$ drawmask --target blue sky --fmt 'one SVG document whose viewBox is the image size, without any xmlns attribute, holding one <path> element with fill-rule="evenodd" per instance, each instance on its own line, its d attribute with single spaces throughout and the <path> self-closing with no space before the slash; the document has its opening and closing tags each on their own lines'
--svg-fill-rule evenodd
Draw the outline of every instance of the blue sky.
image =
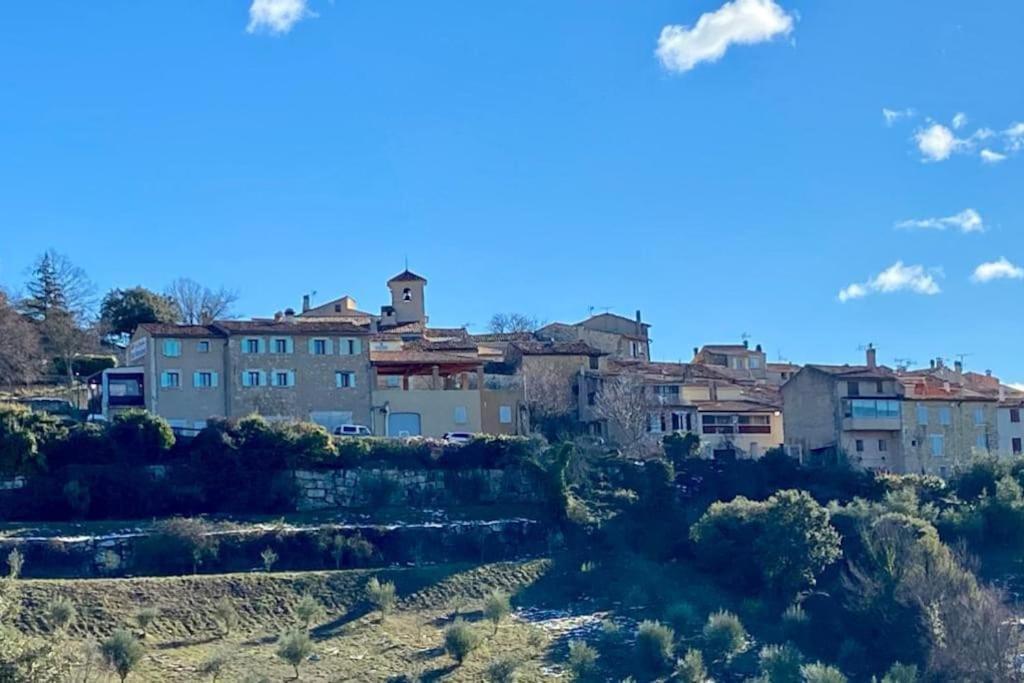
<svg viewBox="0 0 1024 683">
<path fill-rule="evenodd" d="M 53 246 L 87 269 L 100 290 L 140 284 L 159 290 L 178 275 L 240 290 L 240 314 L 269 315 L 315 290 L 320 302 L 348 292 L 371 311 L 386 301 L 384 281 L 408 263 L 429 278 L 428 306 L 433 324 L 483 326 L 495 311 L 522 311 L 549 321 L 583 319 L 591 308 L 642 313 L 653 326 L 654 354 L 664 360 L 687 359 L 695 344 L 737 341 L 746 332 L 771 354 L 800 362 L 854 362 L 867 341 L 878 345 L 882 361 L 968 354 L 967 367 L 994 370 L 1008 381 L 1024 380 L 1021 315 L 1024 154 L 1013 125 L 1024 120 L 1024 91 L 1019 84 L 1024 4 L 1017 2 L 770 0 L 556 0 L 487 3 L 357 0 L 284 0 L 39 2 L 5 6 L 0 36 L 0 284 L 17 289 L 36 253 Z"/>
</svg>

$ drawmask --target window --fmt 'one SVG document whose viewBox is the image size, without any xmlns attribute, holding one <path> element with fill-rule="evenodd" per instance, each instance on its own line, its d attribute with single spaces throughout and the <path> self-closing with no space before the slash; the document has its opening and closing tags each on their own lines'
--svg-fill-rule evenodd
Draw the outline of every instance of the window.
<svg viewBox="0 0 1024 683">
<path fill-rule="evenodd" d="M 988 450 L 987 439 L 985 434 L 978 434 L 976 438 L 976 447 L 980 450 Z"/>
<path fill-rule="evenodd" d="M 161 387 L 164 388 L 172 388 L 170 389 L 180 388 L 181 384 L 181 379 L 180 372 L 176 370 L 172 370 L 168 371 L 164 371 L 161 375 Z"/>
<path fill-rule="evenodd" d="M 272 342 L 273 353 L 278 354 L 287 354 L 292 353 L 293 347 L 292 340 L 289 338 L 275 338 Z"/>
<path fill-rule="evenodd" d="M 407 287 L 403 289 L 402 296 L 402 300 L 406 302 L 412 302 L 412 292 L 410 288 Z"/>
<path fill-rule="evenodd" d="M 655 433 L 661 433 L 663 431 L 663 419 L 659 414 L 651 413 L 648 416 L 648 432 Z"/>
<path fill-rule="evenodd" d="M 855 381 L 847 381 L 847 396 L 860 396 L 859 383 Z"/>
<path fill-rule="evenodd" d="M 635 341 L 630 343 L 630 355 L 635 358 L 639 356 L 639 345 Z"/>
<path fill-rule="evenodd" d="M 512 410 L 511 406 L 503 405 L 499 407 L 499 422 L 502 424 L 510 424 L 512 421 Z"/>
<path fill-rule="evenodd" d="M 336 379 L 336 388 L 351 388 L 356 386 L 356 374 L 353 372 L 336 371 L 335 375 Z"/>
<path fill-rule="evenodd" d="M 242 385 L 245 387 L 256 387 L 265 385 L 265 374 L 263 371 L 255 370 L 247 370 L 242 373 Z"/>
<path fill-rule="evenodd" d="M 202 353 L 208 353 L 210 350 L 210 342 L 207 340 L 202 340 L 197 343 L 197 352 Z"/>
<path fill-rule="evenodd" d="M 934 457 L 941 457 L 944 453 L 944 435 L 932 435 L 929 437 L 930 443 L 931 455 Z"/>
<path fill-rule="evenodd" d="M 401 377 L 394 375 L 387 375 L 386 378 L 386 386 L 389 388 L 397 388 L 401 386 Z"/>
<path fill-rule="evenodd" d="M 917 421 L 919 425 L 928 425 L 928 409 L 926 405 L 918 403 L 916 407 L 916 411 Z"/>
<path fill-rule="evenodd" d="M 1015 408 L 1016 409 L 1010 409 L 1010 423 L 1020 423 L 1020 410 Z"/>
<path fill-rule="evenodd" d="M 859 453 L 865 452 L 864 451 L 864 441 L 859 439 L 858 438 L 855 442 L 855 450 Z"/>
<path fill-rule="evenodd" d="M 242 353 L 255 354 L 260 353 L 260 339 L 256 338 L 247 338 L 243 340 L 242 347 Z"/>
<path fill-rule="evenodd" d="M 291 387 L 295 385 L 295 376 L 293 371 L 287 370 L 274 370 L 271 375 L 271 382 L 272 386 L 281 387 Z"/>
<path fill-rule="evenodd" d="M 591 370 L 599 370 L 599 356 L 591 356 L 589 359 L 589 366 Z"/>
<path fill-rule="evenodd" d="M 454 422 L 457 424 L 465 424 L 468 422 L 467 409 L 465 406 L 456 406 L 454 409 Z"/>
<path fill-rule="evenodd" d="M 939 414 L 940 424 L 946 426 L 951 425 L 951 415 L 949 407 L 940 407 Z"/>
<path fill-rule="evenodd" d="M 974 408 L 974 425 L 979 426 L 984 425 L 985 419 L 984 409 L 980 407 Z"/>
<path fill-rule="evenodd" d="M 1012 450 L 1013 454 L 1022 454 L 1022 439 L 1018 437 L 1014 437 L 1016 438 L 1012 438 Z"/>
<path fill-rule="evenodd" d="M 327 355 L 329 352 L 329 340 L 325 339 L 311 339 L 309 343 L 310 355 Z"/>
<path fill-rule="evenodd" d="M 880 380 L 876 382 L 876 393 L 880 394 L 885 393 L 884 386 L 884 382 Z"/>
<path fill-rule="evenodd" d="M 163 342 L 163 355 L 166 357 L 179 357 L 181 354 L 181 344 L 180 340 L 174 339 L 165 339 Z"/>
<path fill-rule="evenodd" d="M 888 444 L 887 440 L 883 439 L 878 439 L 878 452 L 887 452 L 887 448 Z"/>
<path fill-rule="evenodd" d="M 343 355 L 359 355 L 362 351 L 362 340 L 357 338 L 340 338 L 339 353 Z"/>
<path fill-rule="evenodd" d="M 900 418 L 900 401 L 890 399 L 850 399 L 845 402 L 845 417 L 860 418 Z"/>
<path fill-rule="evenodd" d="M 678 399 L 680 390 L 679 385 L 657 385 L 653 387 L 654 394 L 658 397 L 664 399 Z"/>
<path fill-rule="evenodd" d="M 760 359 L 756 357 L 751 357 L 749 360 L 749 367 L 752 369 L 760 369 Z"/>
<path fill-rule="evenodd" d="M 197 388 L 211 388 L 217 386 L 217 373 L 210 371 L 198 371 L 193 374 L 193 386 Z"/>
</svg>

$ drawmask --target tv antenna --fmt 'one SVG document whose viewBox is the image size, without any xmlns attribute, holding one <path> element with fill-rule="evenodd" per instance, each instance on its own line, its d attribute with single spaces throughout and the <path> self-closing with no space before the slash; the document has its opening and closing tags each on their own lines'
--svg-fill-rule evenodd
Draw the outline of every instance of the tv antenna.
<svg viewBox="0 0 1024 683">
<path fill-rule="evenodd" d="M 589 305 L 588 308 L 588 312 L 590 316 L 594 315 L 595 310 L 599 310 L 605 313 L 609 312 L 611 310 L 612 306 L 599 306 Z"/>
<path fill-rule="evenodd" d="M 915 360 L 908 358 L 893 358 L 898 370 L 903 371 L 908 370 L 911 366 L 916 364 Z"/>
</svg>

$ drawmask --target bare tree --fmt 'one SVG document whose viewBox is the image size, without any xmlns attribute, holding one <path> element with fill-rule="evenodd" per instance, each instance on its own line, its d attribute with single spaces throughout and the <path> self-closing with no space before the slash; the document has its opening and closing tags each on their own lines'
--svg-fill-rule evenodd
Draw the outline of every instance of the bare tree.
<svg viewBox="0 0 1024 683">
<path fill-rule="evenodd" d="M 546 419 L 558 418 L 573 414 L 577 407 L 577 401 L 573 393 L 573 387 L 577 379 L 578 371 L 550 363 L 531 362 L 522 364 L 521 371 L 523 378 L 525 399 L 532 421 L 536 422 Z"/>
<path fill-rule="evenodd" d="M 238 301 L 238 293 L 223 287 L 215 290 L 202 286 L 197 282 L 188 278 L 178 278 L 167 287 L 165 294 L 174 300 L 179 314 L 179 322 L 186 324 L 209 324 L 216 320 L 232 317 L 232 306 Z"/>
<path fill-rule="evenodd" d="M 597 417 L 606 421 L 609 428 L 609 436 L 629 455 L 643 455 L 650 441 L 649 424 L 651 405 L 645 386 L 641 377 L 631 374 L 621 374 L 604 380 L 595 398 L 594 412 Z"/>
<path fill-rule="evenodd" d="M 508 333 L 533 332 L 541 326 L 539 321 L 536 317 L 518 313 L 497 313 L 492 316 L 488 326 L 489 331 L 493 333 Z"/>
<path fill-rule="evenodd" d="M 10 303 L 5 293 L 0 290 L 0 340 L 4 340 L 0 344 L 0 384 L 26 384 L 36 379 L 43 364 L 42 351 L 38 332 L 33 324 L 17 312 Z"/>
</svg>

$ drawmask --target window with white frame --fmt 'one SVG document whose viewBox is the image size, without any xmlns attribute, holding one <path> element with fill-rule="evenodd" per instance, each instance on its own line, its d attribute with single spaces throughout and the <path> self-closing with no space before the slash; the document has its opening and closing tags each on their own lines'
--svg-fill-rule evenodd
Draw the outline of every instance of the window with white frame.
<svg viewBox="0 0 1024 683">
<path fill-rule="evenodd" d="M 512 406 L 503 405 L 499 407 L 499 422 L 502 424 L 510 424 L 512 421 Z"/>
<path fill-rule="evenodd" d="M 261 352 L 261 340 L 257 338 L 247 338 L 242 340 L 242 352 L 248 354 L 257 354 Z"/>
<path fill-rule="evenodd" d="M 466 406 L 455 406 L 454 411 L 454 422 L 461 425 L 468 423 L 468 412 Z"/>
<path fill-rule="evenodd" d="M 161 388 L 174 389 L 180 388 L 181 384 L 181 375 L 179 370 L 168 370 L 161 373 Z"/>
<path fill-rule="evenodd" d="M 386 386 L 389 388 L 399 388 L 402 384 L 400 376 L 396 375 L 388 375 L 385 379 Z"/>
<path fill-rule="evenodd" d="M 242 374 L 242 385 L 245 387 L 256 387 L 265 386 L 266 382 L 266 376 L 264 371 L 258 370 L 245 370 Z"/>
<path fill-rule="evenodd" d="M 196 350 L 200 353 L 208 353 L 210 350 L 210 344 L 209 340 L 202 340 L 197 342 L 197 346 Z"/>
<path fill-rule="evenodd" d="M 292 353 L 293 346 L 291 338 L 285 338 L 274 338 L 272 341 L 272 349 L 274 354 L 287 354 Z"/>
<path fill-rule="evenodd" d="M 163 355 L 166 357 L 179 357 L 181 354 L 181 341 L 176 339 L 165 339 L 162 344 L 163 350 Z"/>
<path fill-rule="evenodd" d="M 339 341 L 339 353 L 342 355 L 359 355 L 362 351 L 362 340 L 358 338 L 341 338 Z"/>
<path fill-rule="evenodd" d="M 330 340 L 323 338 L 315 338 L 309 340 L 309 351 L 311 355 L 328 355 L 330 352 Z"/>
<path fill-rule="evenodd" d="M 295 386 L 295 375 L 293 371 L 289 370 L 278 370 L 276 369 L 271 372 L 271 385 L 277 387 L 290 387 Z"/>
<path fill-rule="evenodd" d="M 348 371 L 336 371 L 335 375 L 337 388 L 352 388 L 356 386 L 356 373 Z"/>
<path fill-rule="evenodd" d="M 213 371 L 198 371 L 193 374 L 193 386 L 196 388 L 212 388 L 218 386 L 217 373 Z"/>
</svg>

